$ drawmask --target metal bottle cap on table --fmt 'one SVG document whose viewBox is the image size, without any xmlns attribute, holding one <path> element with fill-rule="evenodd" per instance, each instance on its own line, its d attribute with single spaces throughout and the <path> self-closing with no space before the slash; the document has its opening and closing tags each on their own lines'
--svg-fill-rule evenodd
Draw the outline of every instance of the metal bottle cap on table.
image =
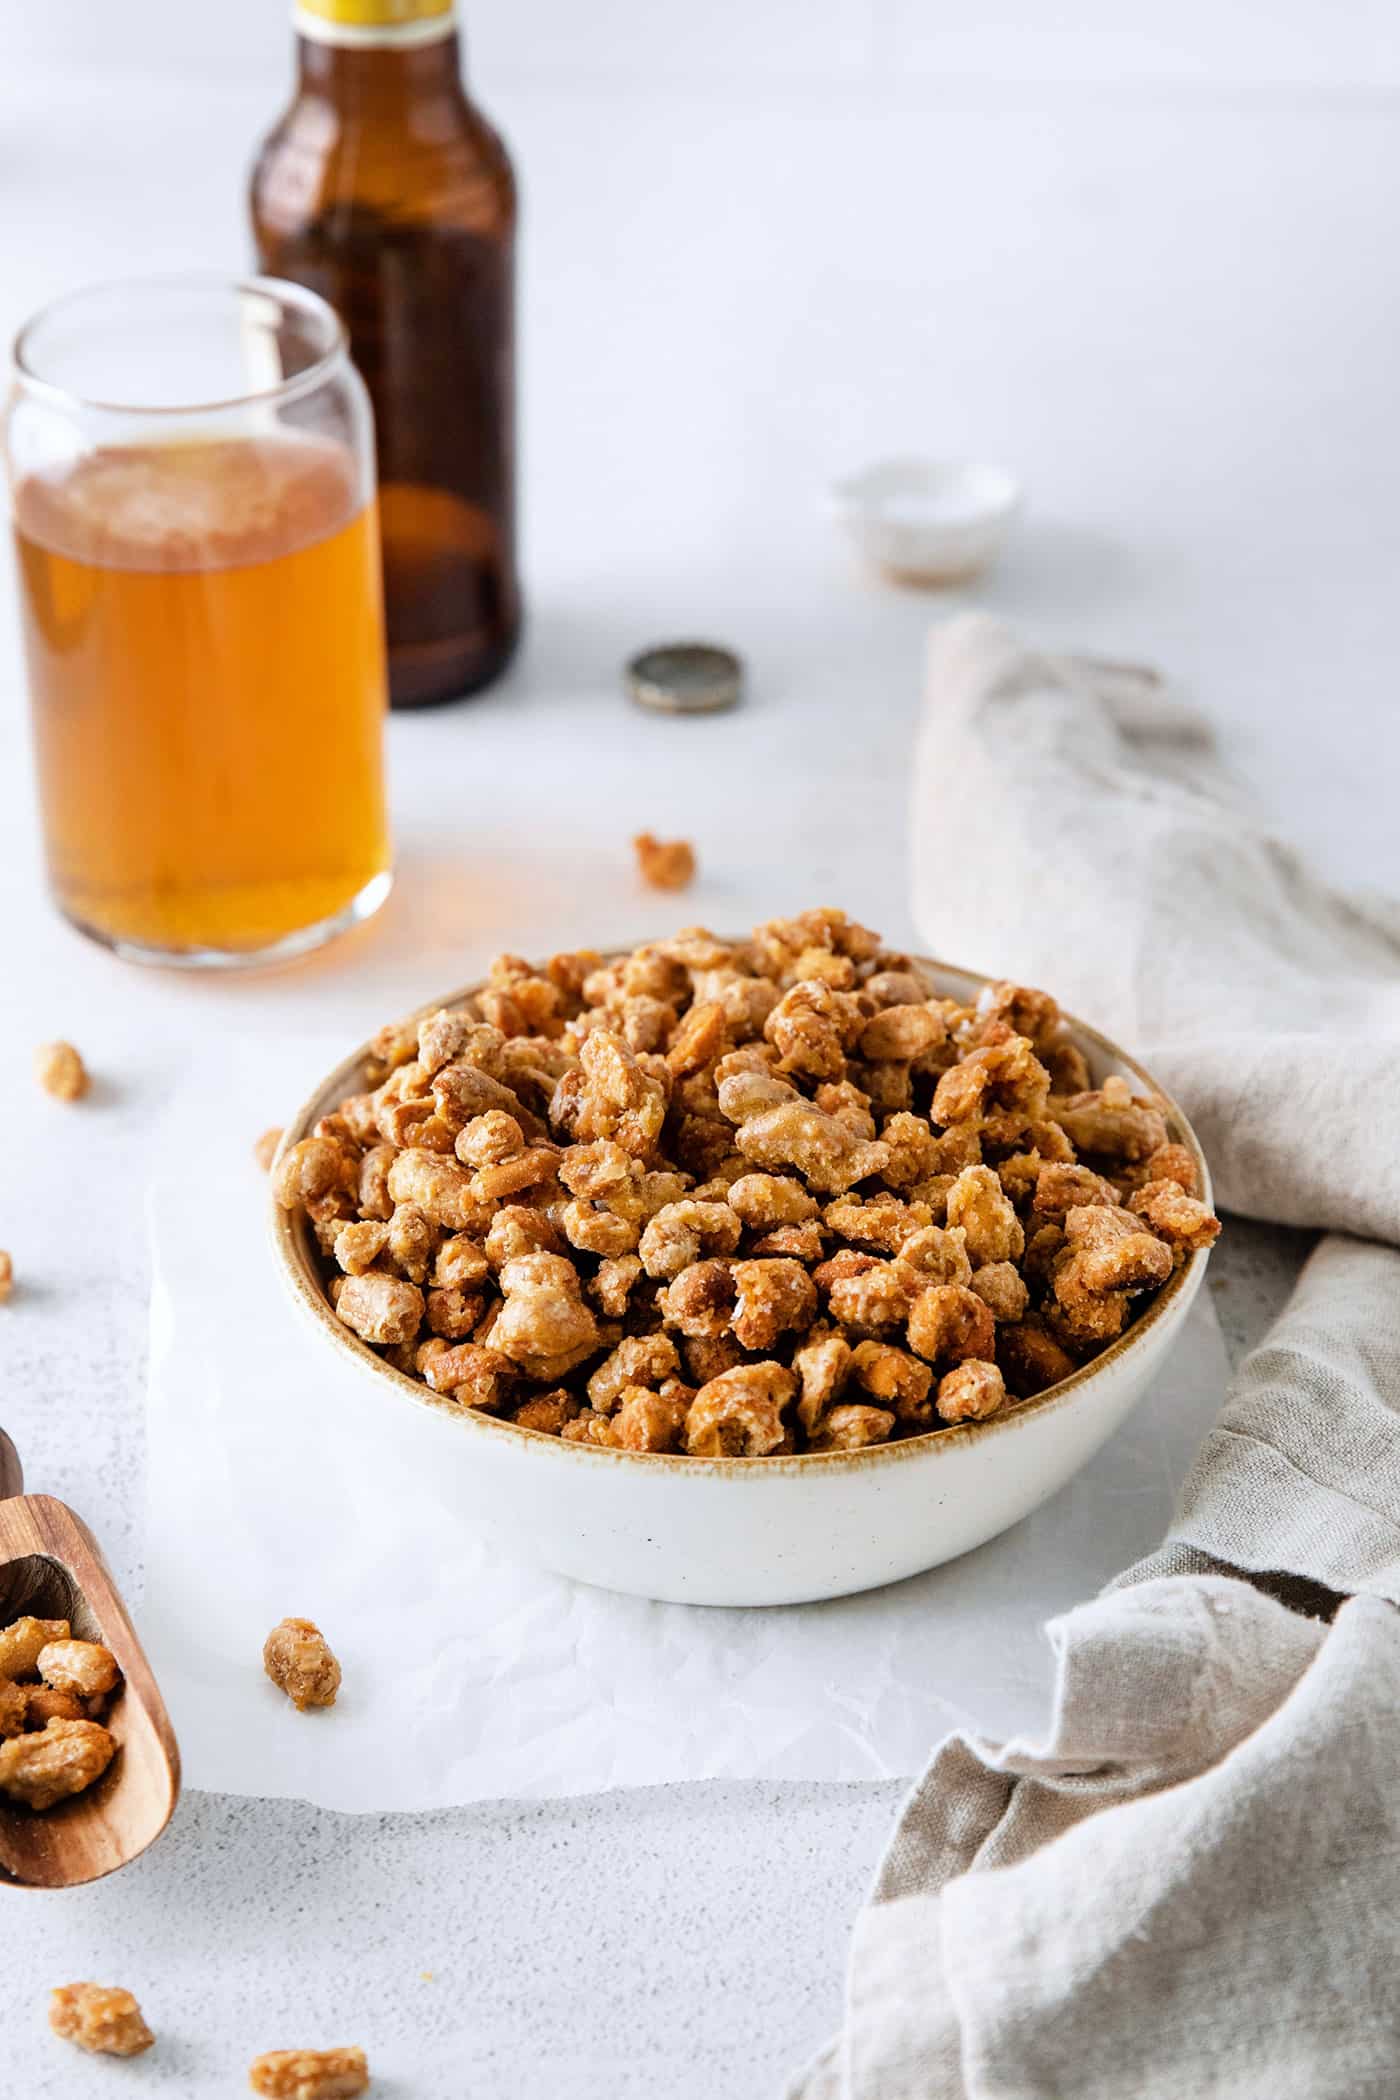
<svg viewBox="0 0 1400 2100">
<path fill-rule="evenodd" d="M 682 713 L 716 711 L 736 705 L 742 694 L 743 668 L 740 658 L 724 647 L 698 642 L 680 642 L 649 648 L 630 660 L 626 669 L 628 690 L 635 702 L 657 710 Z"/>
</svg>

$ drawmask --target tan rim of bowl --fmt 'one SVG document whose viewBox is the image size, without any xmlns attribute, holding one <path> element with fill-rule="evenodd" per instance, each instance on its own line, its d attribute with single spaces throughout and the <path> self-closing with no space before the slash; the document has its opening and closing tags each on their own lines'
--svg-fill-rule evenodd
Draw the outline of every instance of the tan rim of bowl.
<svg viewBox="0 0 1400 2100">
<path fill-rule="evenodd" d="M 1194 1295 L 1210 1250 L 1194 1251 L 1119 1338 L 1066 1378 L 984 1422 L 958 1425 L 855 1451 L 810 1452 L 766 1457 L 709 1457 L 629 1451 L 569 1442 L 451 1402 L 392 1366 L 338 1320 L 325 1294 L 320 1267 L 303 1214 L 284 1211 L 272 1202 L 272 1236 L 280 1268 L 295 1299 L 337 1349 L 392 1388 L 397 1396 L 472 1433 L 506 1436 L 569 1455 L 570 1462 L 637 1465 L 703 1473 L 725 1473 L 737 1468 L 775 1476 L 818 1468 L 852 1470 L 903 1462 L 1013 1430 L 1030 1418 L 1072 1403 L 1096 1377 L 1135 1348 L 1183 1295 Z M 1162 1105 L 1172 1140 L 1186 1144 L 1196 1164 L 1204 1200 L 1212 1201 L 1212 1184 L 1205 1155 L 1184 1112 L 1144 1067 L 1107 1037 L 1067 1012 L 1064 1016 L 1079 1047 L 1093 1050 L 1104 1068 L 1129 1074 Z M 277 1158 L 350 1094 L 362 1090 L 371 1045 L 363 1043 L 328 1075 L 285 1128 Z M 920 955 L 912 959 L 942 983 L 960 979 L 948 997 L 1002 980 Z M 455 1008 L 475 997 L 485 986 L 481 980 L 423 1005 L 405 1019 L 415 1023 L 442 1008 Z M 602 951 L 605 962 L 632 952 L 629 948 Z"/>
</svg>

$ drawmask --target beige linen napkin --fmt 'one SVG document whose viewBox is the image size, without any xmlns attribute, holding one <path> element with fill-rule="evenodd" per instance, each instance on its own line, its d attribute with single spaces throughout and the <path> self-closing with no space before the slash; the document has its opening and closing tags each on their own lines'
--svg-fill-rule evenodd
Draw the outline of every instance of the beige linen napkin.
<svg viewBox="0 0 1400 2100">
<path fill-rule="evenodd" d="M 1039 1746 L 955 1737 L 941 1747 L 907 1805 L 853 1939 L 844 2032 L 791 2090 L 797 2100 L 1392 2100 L 1400 2089 L 1400 1996 L 1391 1976 L 1392 1921 L 1400 1905 L 1400 1273 L 1393 1249 L 1333 1235 L 1318 1245 L 1274 1331 L 1247 1359 L 1195 1464 L 1167 1542 L 1102 1596 L 1049 1626 L 1058 1679 L 1049 1739 Z M 1217 780 L 1202 729 L 1138 681 L 1125 709 L 1122 676 L 1035 656 L 980 617 L 935 636 L 915 789 L 916 920 L 935 950 L 1055 987 L 1080 1013 L 1142 1049 L 1202 1128 L 1224 1202 L 1293 1224 L 1351 1223 L 1400 1239 L 1400 911 L 1338 896 L 1257 829 Z"/>
</svg>

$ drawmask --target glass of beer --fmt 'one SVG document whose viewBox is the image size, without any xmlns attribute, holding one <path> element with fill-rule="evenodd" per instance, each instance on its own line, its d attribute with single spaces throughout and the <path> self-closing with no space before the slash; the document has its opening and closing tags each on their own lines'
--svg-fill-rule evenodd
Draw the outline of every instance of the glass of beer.
<svg viewBox="0 0 1400 2100">
<path fill-rule="evenodd" d="M 387 694 L 371 409 L 334 311 L 312 292 L 272 280 L 238 282 L 198 276 L 139 281 L 75 293 L 44 310 L 19 333 L 5 427 L 44 837 L 52 889 L 61 910 L 78 929 L 130 959 L 204 967 L 275 960 L 306 951 L 378 909 L 392 884 L 381 749 Z"/>
</svg>

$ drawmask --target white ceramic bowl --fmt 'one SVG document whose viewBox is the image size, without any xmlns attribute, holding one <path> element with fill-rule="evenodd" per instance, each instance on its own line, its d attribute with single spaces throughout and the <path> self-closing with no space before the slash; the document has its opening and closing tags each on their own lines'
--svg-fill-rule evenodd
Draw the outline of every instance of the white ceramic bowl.
<svg viewBox="0 0 1400 2100">
<path fill-rule="evenodd" d="M 431 1419 L 436 1434 L 416 1439 L 439 1497 L 445 1488 L 467 1523 L 487 1522 L 509 1534 L 509 1550 L 593 1584 L 660 1599 L 725 1606 L 771 1605 L 837 1597 L 898 1580 L 956 1557 L 1002 1532 L 1050 1497 L 1088 1461 L 1137 1404 L 1172 1346 L 1205 1273 L 1206 1252 L 1193 1253 L 1116 1342 L 1060 1383 L 990 1420 L 870 1449 L 754 1459 L 708 1459 L 598 1449 L 527 1430 L 457 1406 L 392 1368 L 337 1320 L 326 1298 L 305 1219 L 274 1208 L 273 1243 L 285 1280 L 325 1341 L 327 1376 L 376 1383 L 385 1439 L 393 1439 L 408 1407 Z M 1172 1136 L 1191 1149 L 1208 1199 L 1207 1165 L 1185 1117 L 1134 1059 L 1071 1017 L 1071 1028 L 1097 1082 L 1118 1071 L 1162 1098 Z M 367 1044 L 333 1071 L 288 1126 L 282 1144 L 292 1144 L 364 1081 Z M 942 995 L 974 1000 L 987 978 L 932 962 L 925 964 Z M 469 987 L 423 1007 L 424 1014 L 458 1003 L 480 987 Z"/>
<path fill-rule="evenodd" d="M 837 517 L 865 557 L 896 580 L 917 585 L 946 585 L 969 580 L 991 564 L 1022 501 L 1021 484 L 1005 469 L 984 463 L 934 460 L 910 456 L 882 461 L 833 485 L 832 500 Z"/>
</svg>

